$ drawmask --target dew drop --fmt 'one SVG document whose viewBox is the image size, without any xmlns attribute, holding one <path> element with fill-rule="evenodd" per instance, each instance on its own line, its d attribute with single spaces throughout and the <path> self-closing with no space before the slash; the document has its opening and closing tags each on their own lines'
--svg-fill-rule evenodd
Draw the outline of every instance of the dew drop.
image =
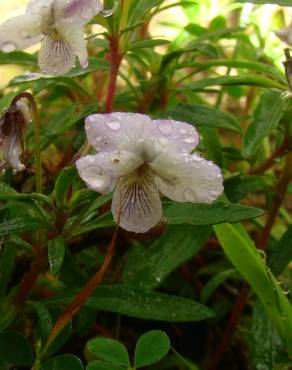
<svg viewBox="0 0 292 370">
<path fill-rule="evenodd" d="M 108 17 L 112 15 L 116 9 L 118 5 L 118 0 L 115 0 L 115 2 L 112 9 L 105 9 L 100 12 L 100 15 L 104 17 Z"/>
<path fill-rule="evenodd" d="M 173 130 L 172 126 L 167 124 L 163 122 L 160 122 L 158 125 L 158 129 L 163 135 L 170 136 L 172 134 Z"/>
<path fill-rule="evenodd" d="M 91 115 L 87 118 L 89 122 L 94 122 L 95 120 L 95 119 L 94 115 Z"/>
<path fill-rule="evenodd" d="M 187 138 L 183 139 L 183 143 L 184 142 L 188 144 L 196 143 L 194 142 L 196 141 L 194 137 L 185 137 Z"/>
<path fill-rule="evenodd" d="M 10 42 L 8 42 L 4 43 L 1 47 L 1 50 L 6 53 L 12 52 L 16 50 L 16 45 L 14 43 Z"/>
<path fill-rule="evenodd" d="M 168 139 L 164 137 L 160 137 L 158 140 L 161 145 L 166 146 L 169 144 L 169 140 Z"/>
<path fill-rule="evenodd" d="M 109 127 L 107 128 L 109 128 L 114 131 L 116 131 L 120 129 L 120 123 L 117 121 L 110 121 L 105 124 Z"/>
</svg>

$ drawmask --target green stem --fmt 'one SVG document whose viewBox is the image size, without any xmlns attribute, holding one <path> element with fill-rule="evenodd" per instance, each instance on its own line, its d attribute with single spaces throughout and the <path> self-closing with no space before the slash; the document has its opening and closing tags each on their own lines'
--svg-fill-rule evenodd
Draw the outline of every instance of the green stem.
<svg viewBox="0 0 292 370">
<path fill-rule="evenodd" d="M 36 103 L 33 97 L 30 93 L 26 92 L 23 92 L 15 97 L 12 101 L 11 105 L 15 105 L 19 100 L 23 99 L 27 99 L 30 105 L 32 116 L 33 125 L 34 131 L 34 142 L 35 146 L 34 151 L 35 165 L 36 187 L 36 192 L 38 193 L 42 193 L 42 179 L 41 156 L 40 133 L 40 126 L 38 116 L 38 111 Z"/>
</svg>

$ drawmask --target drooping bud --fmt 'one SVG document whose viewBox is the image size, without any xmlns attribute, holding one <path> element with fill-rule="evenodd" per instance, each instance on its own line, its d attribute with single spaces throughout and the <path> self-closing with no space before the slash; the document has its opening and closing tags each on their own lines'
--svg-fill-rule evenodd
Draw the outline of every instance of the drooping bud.
<svg viewBox="0 0 292 370">
<path fill-rule="evenodd" d="M 25 147 L 24 135 L 28 124 L 31 120 L 31 113 L 29 103 L 24 95 L 22 94 L 15 97 L 10 105 L 2 114 L 0 118 L 0 170 L 11 168 L 17 172 L 24 170 L 26 166 L 20 161 Z"/>
</svg>

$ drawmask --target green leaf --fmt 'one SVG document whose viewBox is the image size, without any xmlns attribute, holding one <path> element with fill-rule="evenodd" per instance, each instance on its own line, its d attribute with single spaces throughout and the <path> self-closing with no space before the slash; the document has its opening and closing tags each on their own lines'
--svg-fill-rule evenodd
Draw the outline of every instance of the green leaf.
<svg viewBox="0 0 292 370">
<path fill-rule="evenodd" d="M 146 250 L 141 246 L 134 248 L 128 259 L 127 267 L 124 273 L 124 280 L 125 284 L 142 286 L 146 288 L 156 288 L 168 275 L 172 271 L 181 264 L 195 255 L 204 244 L 210 235 L 211 229 L 208 227 L 196 227 L 189 225 L 173 226 L 168 226 L 166 232 Z"/>
<path fill-rule="evenodd" d="M 51 205 L 52 203 L 52 199 L 47 196 L 42 194 L 36 193 L 29 193 L 27 194 L 23 193 L 19 193 L 11 187 L 5 183 L 4 182 L 0 182 L 0 200 L 11 200 L 28 199 L 32 199 L 40 201 L 42 201 Z"/>
<path fill-rule="evenodd" d="M 64 259 L 66 246 L 65 243 L 64 238 L 61 236 L 58 237 L 49 241 L 48 246 L 48 259 L 50 267 L 50 270 L 55 276 L 60 270 Z"/>
<path fill-rule="evenodd" d="M 252 192 L 256 192 L 260 191 L 271 190 L 274 185 L 273 177 L 268 176 L 264 175 L 258 176 L 252 176 L 237 174 L 225 180 L 224 185 L 224 191 L 228 199 L 232 202 L 237 202 L 245 197 L 247 193 Z"/>
<path fill-rule="evenodd" d="M 240 123 L 238 119 L 234 116 L 228 113 L 222 111 L 216 108 L 198 104 L 180 104 L 175 107 L 171 107 L 166 110 L 163 116 L 189 123 L 195 126 L 204 126 L 220 128 L 224 128 L 242 134 L 242 130 L 240 127 Z"/>
<path fill-rule="evenodd" d="M 101 310 L 123 314 L 131 317 L 135 317 L 148 320 L 177 321 L 197 321 L 207 319 L 213 317 L 214 313 L 208 308 L 192 300 L 176 296 L 156 292 L 138 287 L 117 284 L 113 285 L 106 285 L 98 287 L 90 298 L 86 301 L 85 306 Z M 74 293 L 65 293 L 52 298 L 46 299 L 45 304 L 54 306 L 67 304 L 72 301 Z"/>
<path fill-rule="evenodd" d="M 158 330 L 154 330 L 146 333 L 140 337 L 136 345 L 135 352 L 135 358 L 134 362 L 135 364 L 135 368 L 137 368 L 151 365 L 159 361 L 166 356 L 169 351 L 170 347 L 170 342 L 168 337 L 166 333 L 162 331 Z"/>
<path fill-rule="evenodd" d="M 129 316 L 153 320 L 176 321 L 200 321 L 214 316 L 213 312 L 206 307 L 189 299 L 179 297 L 156 292 L 136 287 L 121 285 L 108 285 L 97 288 L 94 295 L 89 298 L 86 304 L 90 307 L 102 310 L 119 313 Z"/>
<path fill-rule="evenodd" d="M 32 349 L 27 339 L 21 334 L 15 331 L 9 330 L 0 333 L 0 359 L 11 364 L 22 366 L 32 366 L 34 362 L 34 357 Z"/>
<path fill-rule="evenodd" d="M 252 122 L 248 128 L 244 137 L 242 149 L 242 155 L 247 158 L 253 155 L 257 150 L 265 137 L 269 135 L 271 131 L 276 128 L 284 113 L 290 103 L 290 99 L 289 95 L 285 92 L 280 91 L 275 89 L 271 89 L 261 94 L 259 102 L 254 112 Z"/>
<path fill-rule="evenodd" d="M 54 340 L 47 351 L 47 355 L 50 356 L 51 356 L 60 350 L 67 342 L 70 338 L 72 334 L 72 322 L 70 321 L 65 327 L 58 335 Z"/>
<path fill-rule="evenodd" d="M 33 231 L 41 229 L 45 227 L 45 223 L 37 219 L 28 217 L 19 217 L 11 220 L 5 221 L 1 223 L 0 224 L 0 236 L 3 236 L 8 235 L 11 233 L 27 231 Z"/>
<path fill-rule="evenodd" d="M 114 365 L 110 363 L 106 363 L 102 361 L 96 360 L 98 361 L 93 361 L 88 364 L 86 368 L 86 370 L 121 370 L 126 368 L 122 367 L 121 367 L 117 365 Z"/>
<path fill-rule="evenodd" d="M 130 13 L 128 22 L 128 26 L 129 26 L 138 22 L 151 10 L 156 6 L 161 5 L 159 4 L 163 2 L 162 0 L 136 0 L 133 4 L 131 10 L 130 8 Z"/>
<path fill-rule="evenodd" d="M 261 216 L 265 211 L 256 208 L 244 206 L 239 204 L 225 203 L 221 202 L 210 204 L 202 204 L 165 202 L 164 205 L 164 216 L 170 224 L 185 224 L 185 223 L 193 225 L 202 226 L 218 224 L 227 222 L 232 223 L 236 222 Z"/>
<path fill-rule="evenodd" d="M 66 205 L 68 198 L 68 193 L 71 188 L 73 181 L 76 177 L 76 169 L 75 166 L 63 169 L 57 178 L 55 183 L 54 196 L 57 207 L 61 209 Z"/>
<path fill-rule="evenodd" d="M 52 318 L 46 306 L 41 302 L 30 302 L 30 305 L 33 307 L 37 314 L 39 319 L 39 325 L 41 337 L 41 342 L 44 346 L 53 326 Z"/>
<path fill-rule="evenodd" d="M 70 354 L 63 354 L 51 359 L 43 364 L 42 363 L 41 370 L 82 370 L 84 369 L 81 361 L 77 356 Z"/>
<path fill-rule="evenodd" d="M 37 68 L 38 64 L 36 55 L 29 54 L 21 51 L 17 51 L 9 53 L 5 53 L 0 51 L 0 65 L 11 64 L 21 65 L 36 66 Z"/>
<path fill-rule="evenodd" d="M 42 142 L 41 144 L 42 148 L 45 148 L 59 136 L 62 135 L 78 123 L 81 122 L 83 128 L 84 122 L 84 118 L 98 109 L 99 105 L 98 103 L 87 104 L 81 111 L 77 111 L 77 106 L 71 106 L 64 109 L 60 112 L 56 114 L 51 118 L 50 127 L 46 134 L 42 136 L 41 140 Z"/>
<path fill-rule="evenodd" d="M 277 4 L 281 6 L 292 6 L 292 0 L 238 0 L 238 2 L 242 2 L 245 3 L 247 2 L 257 4 Z"/>
<path fill-rule="evenodd" d="M 201 291 L 200 298 L 202 303 L 206 304 L 213 293 L 223 282 L 230 278 L 238 278 L 238 274 L 237 274 L 235 269 L 228 269 L 219 273 L 212 278 L 206 283 Z"/>
<path fill-rule="evenodd" d="M 116 365 L 120 365 L 124 367 L 130 367 L 130 364 L 128 352 L 125 346 L 121 343 L 119 341 L 108 338 L 98 337 L 100 338 L 95 338 L 91 340 L 87 343 L 87 347 L 90 352 L 97 357 L 104 361 L 109 362 Z"/>
<path fill-rule="evenodd" d="M 274 326 L 267 316 L 264 308 L 262 304 L 257 300 L 253 306 L 253 312 L 251 333 L 252 337 L 251 348 L 253 370 L 269 370 L 273 369 L 280 359 L 280 355 L 283 351 L 283 344 Z"/>
<path fill-rule="evenodd" d="M 223 224 L 214 226 L 217 237 L 221 244 L 227 256 L 244 278 L 251 286 L 262 302 L 270 318 L 276 327 L 284 342 L 290 356 L 292 356 L 292 308 L 286 296 L 275 278 L 266 266 L 260 254 L 255 247 L 254 244 L 245 230 L 240 224 L 230 225 L 232 224 Z"/>
<path fill-rule="evenodd" d="M 164 39 L 144 39 L 142 40 L 138 40 L 133 42 L 129 44 L 127 49 L 130 51 L 131 50 L 133 50 L 143 48 L 152 48 L 156 46 L 166 45 L 169 44 L 169 41 Z"/>
<path fill-rule="evenodd" d="M 292 247 L 291 249 L 292 241 L 292 225 L 290 225 L 285 233 L 279 241 L 271 248 L 269 257 L 268 262 L 268 264 L 271 270 L 276 276 L 280 274 L 285 268 L 292 259 Z"/>
<path fill-rule="evenodd" d="M 276 68 L 270 65 L 265 63 L 252 61 L 242 60 L 213 60 L 211 61 L 193 61 L 183 62 L 178 65 L 177 68 L 195 68 L 199 70 L 205 70 L 212 67 L 225 66 L 230 68 L 245 69 L 252 70 L 268 76 L 284 84 L 286 83 L 286 79 L 284 74 Z"/>
<path fill-rule="evenodd" d="M 0 251 L 0 297 L 4 296 L 6 292 L 6 288 L 9 281 L 15 265 L 16 251 L 16 247 L 11 243 L 7 243 L 3 248 L 2 246 L 2 251 Z"/>
<path fill-rule="evenodd" d="M 287 90 L 287 86 L 278 82 L 272 80 L 268 78 L 260 76 L 255 76 L 248 74 L 244 75 L 232 76 L 228 76 L 209 78 L 205 78 L 199 81 L 191 83 L 182 87 L 178 88 L 178 91 L 200 91 L 206 88 L 214 86 L 231 86 L 235 85 L 248 86 L 257 86 L 270 88 L 274 87 L 285 91 Z"/>
</svg>

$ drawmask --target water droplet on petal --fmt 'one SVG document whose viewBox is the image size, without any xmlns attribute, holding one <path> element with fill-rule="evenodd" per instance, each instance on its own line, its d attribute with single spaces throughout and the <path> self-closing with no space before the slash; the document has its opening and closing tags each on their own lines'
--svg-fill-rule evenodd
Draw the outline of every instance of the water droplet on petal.
<svg viewBox="0 0 292 370">
<path fill-rule="evenodd" d="M 105 124 L 109 127 L 107 128 L 109 128 L 114 131 L 116 131 L 120 129 L 120 123 L 117 121 L 110 121 Z"/>
<path fill-rule="evenodd" d="M 196 139 L 193 137 L 185 137 L 187 138 L 183 139 L 183 143 L 184 142 L 188 144 L 191 144 L 196 142 Z"/>
<path fill-rule="evenodd" d="M 211 189 L 210 194 L 212 197 L 217 197 L 218 195 L 218 191 L 214 190 L 212 190 Z"/>
<path fill-rule="evenodd" d="M 12 52 L 16 50 L 16 45 L 14 43 L 10 42 L 7 42 L 3 44 L 2 43 L 1 50 L 6 53 Z"/>
<path fill-rule="evenodd" d="M 158 130 L 164 135 L 169 136 L 171 135 L 173 131 L 173 127 L 170 125 L 164 122 L 160 122 L 158 125 Z"/>
<path fill-rule="evenodd" d="M 161 145 L 165 146 L 169 145 L 169 140 L 168 139 L 164 137 L 160 137 L 158 140 Z"/>
<path fill-rule="evenodd" d="M 94 122 L 95 120 L 95 119 L 94 115 L 89 115 L 91 116 L 87 116 L 89 117 L 87 118 L 89 122 Z"/>
</svg>

